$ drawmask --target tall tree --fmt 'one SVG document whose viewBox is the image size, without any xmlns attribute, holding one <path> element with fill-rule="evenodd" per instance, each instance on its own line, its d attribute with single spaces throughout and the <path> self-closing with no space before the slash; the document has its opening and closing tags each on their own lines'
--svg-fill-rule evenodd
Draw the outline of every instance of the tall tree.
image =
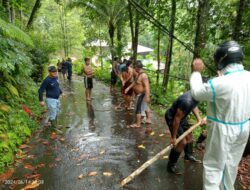
<svg viewBox="0 0 250 190">
<path fill-rule="evenodd" d="M 6 14 L 7 19 L 8 17 L 9 22 L 11 22 L 10 8 L 10 4 L 9 0 L 2 0 L 2 5 Z"/>
<path fill-rule="evenodd" d="M 119 58 L 123 57 L 122 56 L 123 43 L 122 42 L 122 36 L 123 28 L 122 21 L 121 19 L 118 23 L 117 28 L 117 46 L 116 50 L 117 48 L 116 52 Z"/>
<path fill-rule="evenodd" d="M 160 54 L 160 47 L 161 37 L 161 33 L 160 29 L 158 29 L 157 42 L 157 73 L 156 80 L 157 86 L 159 84 L 159 80 L 160 68 L 160 61 L 161 63 Z"/>
<path fill-rule="evenodd" d="M 207 22 L 208 20 L 209 11 L 210 7 L 209 6 L 210 0 L 199 0 L 198 3 L 198 10 L 196 24 L 196 33 L 194 45 L 194 57 L 192 58 L 200 57 L 201 51 L 205 48 L 206 42 Z"/>
<path fill-rule="evenodd" d="M 15 10 L 13 5 L 11 5 L 10 8 L 10 22 L 14 24 L 15 22 Z"/>
<path fill-rule="evenodd" d="M 133 53 L 132 51 L 132 55 L 135 61 L 137 58 L 137 54 L 138 40 L 139 36 L 140 20 L 139 13 L 135 10 L 132 9 L 132 6 L 130 2 L 128 3 L 129 19 L 131 33 L 132 45 L 131 43 L 132 48 L 131 46 Z"/>
<path fill-rule="evenodd" d="M 127 5 L 126 4 L 124 0 L 119 0 L 115 1 L 111 0 L 105 0 L 101 1 L 99 0 L 95 0 L 84 5 L 91 9 L 96 13 L 96 18 L 97 20 L 101 20 L 104 24 L 105 23 L 108 28 L 108 32 L 110 40 L 110 48 L 112 60 L 114 58 L 115 54 L 115 43 L 114 39 L 115 35 L 115 32 L 118 26 L 118 24 L 120 24 L 122 19 L 124 18 L 124 11 Z"/>
<path fill-rule="evenodd" d="M 232 37 L 234 40 L 239 41 L 240 39 L 240 32 L 242 28 L 242 20 L 243 14 L 245 10 L 245 0 L 240 0 L 238 6 L 237 15 L 235 20 L 234 29 Z"/>
<path fill-rule="evenodd" d="M 59 6 L 60 20 L 61 31 L 62 37 L 62 41 L 64 52 L 64 56 L 67 57 L 68 57 L 69 53 L 69 41 L 67 35 L 67 28 L 66 24 L 67 26 L 66 15 L 66 9 L 65 2 L 66 4 L 65 0 L 58 0 L 60 1 L 56 1 Z"/>
<path fill-rule="evenodd" d="M 30 28 L 32 25 L 37 12 L 41 5 L 41 0 L 36 0 L 35 4 L 30 15 L 27 25 L 27 28 Z"/>
<path fill-rule="evenodd" d="M 171 12 L 171 19 L 170 34 L 167 49 L 166 57 L 166 61 L 165 65 L 163 81 L 162 85 L 165 91 L 167 89 L 169 78 L 170 68 L 172 60 L 173 41 L 173 37 L 171 36 L 174 36 L 175 27 L 176 19 L 176 0 L 171 0 L 171 7 L 172 5 Z"/>
</svg>

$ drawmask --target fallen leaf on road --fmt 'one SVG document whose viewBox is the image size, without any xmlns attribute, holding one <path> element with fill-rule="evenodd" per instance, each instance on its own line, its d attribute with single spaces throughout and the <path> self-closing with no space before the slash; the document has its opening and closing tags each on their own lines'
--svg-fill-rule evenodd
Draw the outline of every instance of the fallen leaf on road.
<svg viewBox="0 0 250 190">
<path fill-rule="evenodd" d="M 85 154 L 81 154 L 79 158 L 78 159 L 78 160 L 82 160 L 87 158 L 87 155 Z"/>
<path fill-rule="evenodd" d="M 78 176 L 78 179 L 80 179 L 84 178 L 84 175 L 82 174 Z"/>
<path fill-rule="evenodd" d="M 77 148 L 74 148 L 69 151 L 73 152 L 77 152 L 81 149 Z"/>
<path fill-rule="evenodd" d="M 60 141 L 65 141 L 65 138 L 62 137 L 61 139 L 60 137 Z"/>
<path fill-rule="evenodd" d="M 97 172 L 91 172 L 87 175 L 89 176 L 93 177 L 91 176 L 96 176 L 97 174 Z"/>
<path fill-rule="evenodd" d="M 161 137 L 165 135 L 163 134 L 158 135 Z"/>
<path fill-rule="evenodd" d="M 101 150 L 99 154 L 102 155 L 106 152 L 105 150 Z"/>
<path fill-rule="evenodd" d="M 113 174 L 109 172 L 103 172 L 103 175 L 106 176 L 112 176 Z"/>
<path fill-rule="evenodd" d="M 138 148 L 143 149 L 147 148 L 142 144 L 138 146 Z"/>
<path fill-rule="evenodd" d="M 37 168 L 40 168 L 45 167 L 45 164 L 43 163 L 39 164 L 35 167 Z"/>
<path fill-rule="evenodd" d="M 23 176 L 27 179 L 34 179 L 38 180 L 41 176 L 41 174 L 26 174 Z"/>
<path fill-rule="evenodd" d="M 98 157 L 93 157 L 87 160 L 93 161 L 98 159 Z"/>
<path fill-rule="evenodd" d="M 150 136 L 154 136 L 155 134 L 155 132 L 153 130 L 150 134 Z"/>
<path fill-rule="evenodd" d="M 32 183 L 28 184 L 23 188 L 20 190 L 28 190 L 37 188 L 39 185 L 38 180 L 33 181 Z"/>
<path fill-rule="evenodd" d="M 48 146 L 49 144 L 49 142 L 48 141 L 45 141 L 41 143 Z"/>
<path fill-rule="evenodd" d="M 35 159 L 35 155 L 28 155 L 27 158 L 33 159 L 34 157 Z"/>
<path fill-rule="evenodd" d="M 14 169 L 9 169 L 8 171 L 2 174 L 0 174 L 0 181 L 3 181 L 8 179 L 13 175 L 14 171 Z"/>
<path fill-rule="evenodd" d="M 30 164 L 25 164 L 24 168 L 31 170 L 32 170 L 36 169 Z"/>
<path fill-rule="evenodd" d="M 29 148 L 30 146 L 26 144 L 22 144 L 22 146 L 21 144 L 19 148 L 22 149 Z"/>
<path fill-rule="evenodd" d="M 51 139 L 55 140 L 57 138 L 57 134 L 54 132 L 52 132 L 50 136 Z"/>
</svg>

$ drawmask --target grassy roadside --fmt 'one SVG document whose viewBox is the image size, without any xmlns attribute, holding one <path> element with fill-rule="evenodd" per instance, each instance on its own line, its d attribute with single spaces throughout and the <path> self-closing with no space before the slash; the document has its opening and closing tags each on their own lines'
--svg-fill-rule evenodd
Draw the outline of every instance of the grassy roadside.
<svg viewBox="0 0 250 190">
<path fill-rule="evenodd" d="M 36 101 L 37 97 L 37 85 L 31 81 L 27 81 L 27 85 L 30 87 L 25 91 L 22 92 L 24 93 L 20 93 L 18 97 L 9 97 L 10 101 L 6 102 L 0 101 L 0 173 L 3 173 L 7 167 L 9 167 L 14 161 L 15 155 L 19 149 L 20 145 L 27 140 L 27 138 L 31 136 L 32 132 L 35 131 L 40 124 L 39 118 L 42 112 L 42 109 Z"/>
</svg>

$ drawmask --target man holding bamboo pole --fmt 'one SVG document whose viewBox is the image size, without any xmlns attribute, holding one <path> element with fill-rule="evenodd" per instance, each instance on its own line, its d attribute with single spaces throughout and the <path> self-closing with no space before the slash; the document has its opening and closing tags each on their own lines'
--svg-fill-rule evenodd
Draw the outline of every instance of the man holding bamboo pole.
<svg viewBox="0 0 250 190">
<path fill-rule="evenodd" d="M 219 76 L 214 78 L 203 84 L 202 81 L 201 73 L 204 67 L 203 61 L 200 59 L 194 59 L 192 66 L 193 72 L 190 79 L 191 91 L 193 97 L 198 101 L 207 101 L 208 103 L 207 115 L 208 125 L 208 138 L 206 144 L 206 150 L 203 162 L 203 190 L 216 190 L 223 189 L 234 190 L 234 184 L 236 179 L 238 166 L 240 161 L 249 136 L 250 100 L 250 72 L 246 71 L 242 65 L 243 55 L 242 49 L 238 43 L 234 41 L 228 41 L 219 45 L 214 55 L 215 62 L 219 71 Z"/>
<path fill-rule="evenodd" d="M 171 133 L 171 144 L 175 145 L 176 140 L 176 136 L 177 137 L 183 134 L 190 126 L 187 120 L 187 116 L 192 112 L 193 112 L 198 122 L 202 121 L 201 125 L 204 124 L 199 114 L 199 111 L 197 105 L 198 105 L 198 101 L 194 100 L 191 95 L 191 94 L 190 90 L 179 97 L 177 99 L 167 111 L 165 115 L 165 119 Z M 202 161 L 198 160 L 192 155 L 193 151 L 192 133 L 190 133 L 179 143 L 172 149 L 169 155 L 169 160 L 167 166 L 167 170 L 169 173 L 180 174 L 182 173 L 177 169 L 176 164 L 180 155 L 184 149 L 185 154 L 184 159 L 187 161 L 200 162 Z"/>
</svg>

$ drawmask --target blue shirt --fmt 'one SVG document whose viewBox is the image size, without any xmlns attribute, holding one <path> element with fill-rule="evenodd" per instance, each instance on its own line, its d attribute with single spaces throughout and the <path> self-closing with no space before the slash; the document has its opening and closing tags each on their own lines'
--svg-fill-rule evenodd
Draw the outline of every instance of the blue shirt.
<svg viewBox="0 0 250 190">
<path fill-rule="evenodd" d="M 70 61 L 66 61 L 66 63 L 68 71 L 70 71 L 71 73 L 72 69 L 72 63 Z"/>
<path fill-rule="evenodd" d="M 53 78 L 49 76 L 47 76 L 44 80 L 40 87 L 38 91 L 39 95 L 39 100 L 40 102 L 43 101 L 43 94 L 46 89 L 46 97 L 49 98 L 58 99 L 60 95 L 61 93 L 62 95 L 62 92 L 59 85 L 58 78 L 59 77 Z"/>
</svg>

